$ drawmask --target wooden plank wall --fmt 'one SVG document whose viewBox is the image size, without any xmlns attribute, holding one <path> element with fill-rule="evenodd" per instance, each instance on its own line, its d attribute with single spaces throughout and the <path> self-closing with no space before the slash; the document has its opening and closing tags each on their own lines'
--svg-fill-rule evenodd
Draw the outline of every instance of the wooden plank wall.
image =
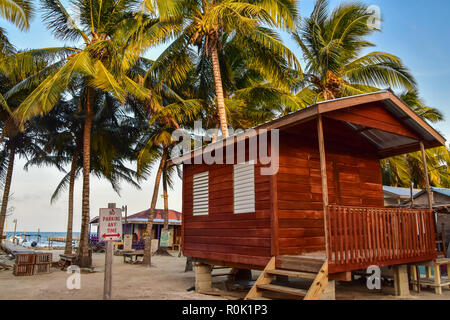
<svg viewBox="0 0 450 320">
<path fill-rule="evenodd" d="M 271 257 L 271 249 L 270 188 L 270 176 L 260 176 L 260 165 L 255 165 L 255 187 L 256 213 L 233 214 L 233 165 L 213 165 L 199 164 L 197 165 L 184 165 L 184 179 L 183 183 L 184 193 L 183 213 L 184 233 L 184 255 L 200 258 L 259 266 L 265 266 Z M 209 216 L 193 216 L 192 207 L 193 174 L 209 171 L 210 188 L 209 193 Z"/>
<path fill-rule="evenodd" d="M 292 255 L 324 250 L 325 244 L 321 187 L 320 166 L 317 137 L 317 128 L 314 120 L 280 132 L 280 166 L 278 174 L 274 177 L 260 175 L 260 164 L 256 165 L 255 171 L 256 213 L 233 214 L 233 165 L 208 165 L 204 164 L 184 165 L 183 198 L 183 246 L 185 256 L 259 266 L 265 266 L 272 255 Z M 365 207 L 384 207 L 383 197 L 380 165 L 376 148 L 341 121 L 324 117 L 324 130 L 330 204 Z M 210 187 L 209 216 L 192 216 L 192 188 L 193 174 L 209 171 Z M 274 217 L 278 216 L 277 223 L 271 222 L 271 209 L 276 210 Z M 277 193 L 277 198 L 271 198 L 271 185 Z M 272 235 L 278 239 L 271 247 Z"/>
<path fill-rule="evenodd" d="M 325 242 L 323 224 L 323 213 L 319 154 L 316 129 L 315 123 L 311 122 L 280 133 L 280 168 L 277 177 L 279 230 L 279 255 L 292 255 L 325 250 Z M 328 180 L 329 204 L 335 204 L 365 207 L 383 207 L 383 198 L 380 163 L 375 154 L 375 148 L 359 137 L 344 124 L 334 120 L 324 118 L 324 130 Z"/>
</svg>

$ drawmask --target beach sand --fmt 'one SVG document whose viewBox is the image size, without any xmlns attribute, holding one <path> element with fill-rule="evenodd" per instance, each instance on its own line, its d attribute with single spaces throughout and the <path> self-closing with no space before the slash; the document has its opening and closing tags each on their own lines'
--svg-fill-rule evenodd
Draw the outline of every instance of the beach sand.
<svg viewBox="0 0 450 320">
<path fill-rule="evenodd" d="M 184 272 L 186 258 L 178 258 L 174 252 L 172 257 L 164 256 L 154 256 L 152 260 L 154 267 L 148 268 L 141 265 L 124 264 L 122 256 L 114 256 L 113 275 L 113 299 L 201 300 L 222 299 L 219 297 L 200 294 L 186 290 L 194 285 L 194 272 Z M 104 253 L 93 253 L 93 260 L 96 273 L 86 274 L 81 274 L 81 290 L 70 290 L 65 286 L 69 274 L 53 267 L 50 274 L 38 275 L 27 277 L 15 277 L 11 271 L 0 271 L 0 299 L 30 299 L 43 300 L 47 299 L 64 300 L 93 300 L 102 299 L 103 294 L 104 264 Z M 444 289 L 442 295 L 435 295 L 433 289 L 423 289 L 420 294 L 411 291 L 411 296 L 400 298 L 393 295 L 393 285 L 384 285 L 380 291 L 370 291 L 360 282 L 356 281 L 351 283 L 340 282 L 336 286 L 336 300 L 392 300 L 397 299 L 426 300 L 441 299 L 450 300 L 450 289 Z M 226 277 L 213 277 L 215 287 L 222 287 Z M 53 250 L 53 258 L 56 262 L 63 251 Z M 258 276 L 259 272 L 253 271 L 254 280 Z"/>
<path fill-rule="evenodd" d="M 114 256 L 113 263 L 113 289 L 112 293 L 113 299 L 189 299 L 194 300 L 217 299 L 217 297 L 208 296 L 186 291 L 194 285 L 194 272 L 184 272 L 186 258 L 178 258 L 174 253 L 174 257 L 162 256 L 152 256 L 153 267 L 149 268 L 139 265 L 124 264 L 122 256 Z M 26 277 L 15 277 L 11 271 L 0 271 L 0 299 L 23 299 L 27 300 L 32 299 L 44 300 L 48 299 L 63 300 L 79 299 L 88 300 L 103 299 L 104 269 L 104 253 L 93 253 L 93 263 L 97 272 L 88 274 L 81 274 L 81 290 L 68 290 L 65 282 L 70 275 L 53 267 L 50 274 L 37 275 Z M 53 250 L 53 260 L 57 261 L 63 251 Z"/>
</svg>

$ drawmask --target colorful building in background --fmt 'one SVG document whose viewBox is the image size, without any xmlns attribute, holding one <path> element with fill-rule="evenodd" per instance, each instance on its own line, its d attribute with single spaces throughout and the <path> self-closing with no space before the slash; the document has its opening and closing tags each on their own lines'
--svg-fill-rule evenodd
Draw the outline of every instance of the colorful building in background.
<svg viewBox="0 0 450 320">
<path fill-rule="evenodd" d="M 147 223 L 150 209 L 148 209 L 134 214 L 127 217 L 127 220 L 123 215 L 123 234 L 131 234 L 133 239 L 133 249 L 139 250 L 145 247 L 144 239 L 145 241 Z M 182 213 L 174 210 L 169 210 L 169 215 L 168 219 L 170 235 L 169 247 L 173 248 L 181 243 L 181 235 Z M 164 209 L 156 209 L 153 221 L 152 235 L 152 239 L 160 239 L 162 231 L 164 227 Z M 95 244 L 99 243 L 98 234 L 98 227 L 99 217 L 97 216 L 90 221 L 90 243 Z"/>
</svg>

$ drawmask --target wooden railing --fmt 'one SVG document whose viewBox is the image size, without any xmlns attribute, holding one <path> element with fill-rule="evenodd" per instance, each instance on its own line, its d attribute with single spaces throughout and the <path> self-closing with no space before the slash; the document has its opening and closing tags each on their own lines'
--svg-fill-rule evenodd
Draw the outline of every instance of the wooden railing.
<svg viewBox="0 0 450 320">
<path fill-rule="evenodd" d="M 430 260 L 436 257 L 434 220 L 431 210 L 417 210 L 398 208 L 366 208 L 339 206 L 329 206 L 327 211 L 328 221 L 328 256 L 331 272 L 340 272 L 363 269 L 371 265 L 383 266 L 401 264 L 410 262 Z"/>
</svg>

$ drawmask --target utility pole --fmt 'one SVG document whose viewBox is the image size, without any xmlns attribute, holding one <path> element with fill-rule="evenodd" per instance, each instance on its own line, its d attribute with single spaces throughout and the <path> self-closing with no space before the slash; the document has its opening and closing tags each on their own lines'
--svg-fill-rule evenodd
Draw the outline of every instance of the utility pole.
<svg viewBox="0 0 450 320">
<path fill-rule="evenodd" d="M 122 212 L 125 212 L 125 228 L 124 235 L 128 234 L 127 218 L 127 205 L 123 205 L 122 208 Z"/>
<path fill-rule="evenodd" d="M 14 219 L 13 222 L 15 224 L 14 229 L 13 240 L 16 236 L 16 231 L 17 223 L 17 219 Z"/>
<path fill-rule="evenodd" d="M 107 238 L 106 245 L 105 264 L 104 285 L 104 289 L 103 300 L 110 300 L 112 296 L 112 275 L 113 253 L 113 240 Z M 116 209 L 116 204 L 114 203 L 108 203 L 108 209 Z M 100 212 L 99 219 L 99 223 L 101 223 L 102 215 Z M 120 234 L 122 226 L 120 221 L 117 227 L 121 226 L 120 227 Z M 122 215 L 120 213 L 120 220 Z M 100 234 L 103 232 L 100 230 Z M 120 236 L 121 239 L 121 233 Z"/>
</svg>

